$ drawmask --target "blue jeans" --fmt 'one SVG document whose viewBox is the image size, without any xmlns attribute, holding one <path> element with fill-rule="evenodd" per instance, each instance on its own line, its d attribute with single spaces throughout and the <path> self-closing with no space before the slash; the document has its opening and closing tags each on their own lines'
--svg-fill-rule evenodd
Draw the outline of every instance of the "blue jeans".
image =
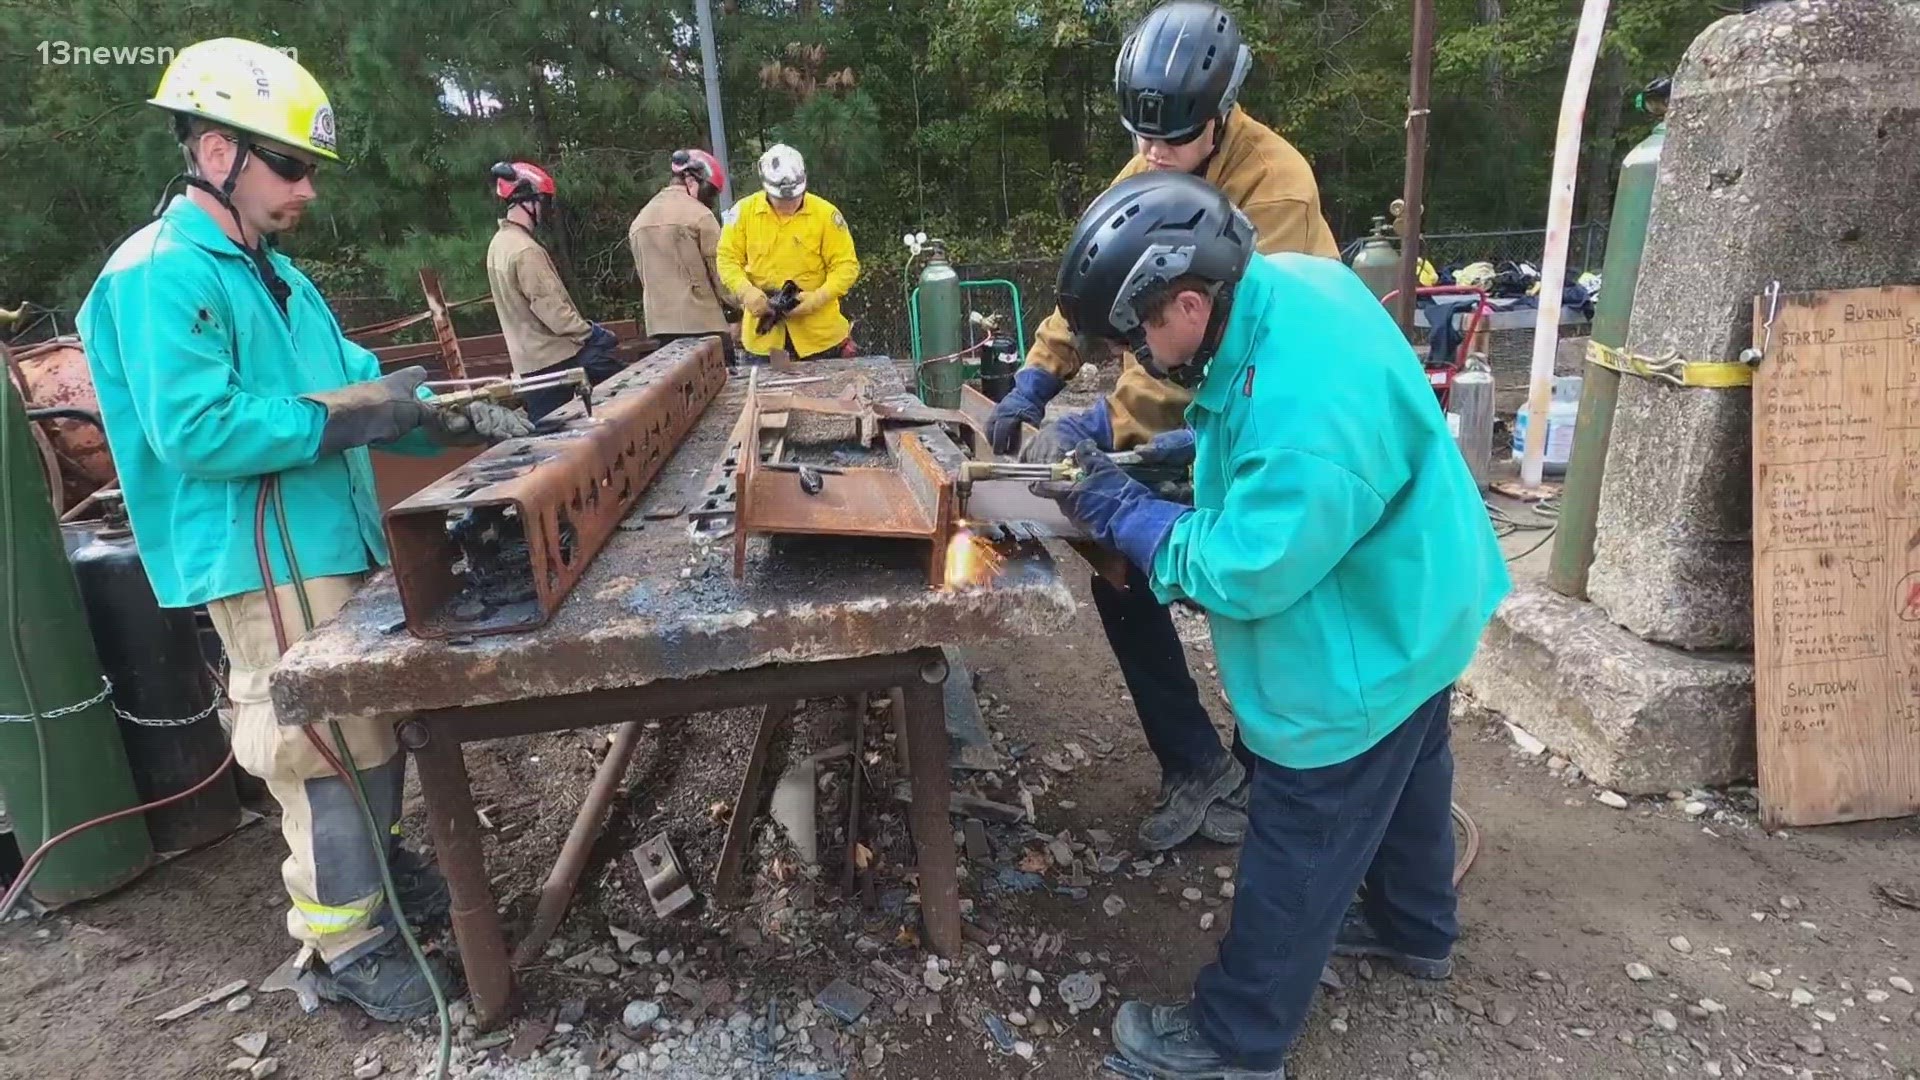
<svg viewBox="0 0 1920 1080">
<path fill-rule="evenodd" d="M 1176 780 L 1209 772 L 1224 752 L 1192 676 L 1169 606 L 1156 599 L 1146 575 L 1128 560 L 1128 589 L 1118 589 L 1096 574 L 1090 590 L 1105 633 L 1133 702 L 1147 741 L 1161 767 L 1163 780 Z M 1232 751 L 1251 776 L 1255 760 L 1238 737 L 1237 727 Z"/>
<path fill-rule="evenodd" d="M 1251 784 L 1248 833 L 1241 854 L 1231 927 L 1219 947 L 1218 959 L 1201 970 L 1194 987 L 1194 1014 L 1203 1037 L 1232 1063 L 1249 1070 L 1277 1070 L 1307 1017 L 1317 981 L 1356 889 L 1365 882 L 1364 915 L 1383 944 L 1400 951 L 1433 959 L 1448 957 L 1458 932 L 1453 874 L 1454 840 L 1450 816 L 1453 764 L 1449 741 L 1450 687 L 1436 694 L 1375 746 L 1344 763 L 1299 771 L 1259 759 Z"/>
</svg>

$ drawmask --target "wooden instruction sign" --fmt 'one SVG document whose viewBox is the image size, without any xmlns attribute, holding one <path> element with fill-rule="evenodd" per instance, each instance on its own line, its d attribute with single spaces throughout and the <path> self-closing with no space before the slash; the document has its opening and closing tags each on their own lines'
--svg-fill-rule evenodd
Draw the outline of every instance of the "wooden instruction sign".
<svg viewBox="0 0 1920 1080">
<path fill-rule="evenodd" d="M 1764 298 L 1756 312 L 1754 341 L 1768 343 L 1753 383 L 1753 520 L 1757 751 L 1762 818 L 1772 827 L 1904 816 L 1920 810 L 1920 286 L 1783 295 L 1768 339 Z"/>
</svg>

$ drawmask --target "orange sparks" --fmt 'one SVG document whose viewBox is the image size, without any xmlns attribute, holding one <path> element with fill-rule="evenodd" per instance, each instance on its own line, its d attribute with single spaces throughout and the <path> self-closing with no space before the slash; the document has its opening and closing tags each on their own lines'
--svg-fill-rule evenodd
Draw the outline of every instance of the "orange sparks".
<svg viewBox="0 0 1920 1080">
<path fill-rule="evenodd" d="M 951 589 L 982 585 L 993 578 L 1000 568 L 1002 560 L 992 547 L 969 530 L 963 524 L 952 537 L 947 550 L 945 572 L 946 586 Z"/>
</svg>

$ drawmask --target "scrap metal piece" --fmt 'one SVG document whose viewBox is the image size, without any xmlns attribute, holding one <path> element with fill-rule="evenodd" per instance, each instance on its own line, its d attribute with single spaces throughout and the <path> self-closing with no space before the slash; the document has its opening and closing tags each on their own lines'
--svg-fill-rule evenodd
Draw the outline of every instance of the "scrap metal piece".
<svg viewBox="0 0 1920 1080">
<path fill-rule="evenodd" d="M 812 496 L 820 494 L 824 486 L 824 480 L 820 470 L 810 466 L 803 465 L 798 468 L 799 486 L 805 494 Z"/>
<path fill-rule="evenodd" d="M 819 1007 L 845 1024 L 851 1025 L 859 1020 L 874 1000 L 874 994 L 855 986 L 843 978 L 833 981 L 817 995 L 815 1000 Z"/>
<path fill-rule="evenodd" d="M 246 980 L 236 980 L 214 990 L 196 997 L 182 1005 L 158 1015 L 154 1020 L 158 1023 L 165 1023 L 182 1018 L 210 1005 L 227 999 L 245 990 L 249 984 Z"/>
<path fill-rule="evenodd" d="M 952 535 L 956 501 L 953 489 L 964 455 L 935 425 L 883 431 L 892 462 L 889 466 L 843 468 L 832 485 L 811 493 L 803 486 L 803 473 L 771 467 L 756 454 L 740 454 L 735 478 L 734 506 L 735 578 L 745 578 L 747 540 L 754 534 L 805 534 L 919 539 L 929 543 L 928 580 L 935 588 L 945 583 L 947 548 Z M 871 406 L 857 398 L 804 398 L 790 394 L 764 394 L 751 387 L 742 414 L 740 446 L 758 445 L 764 417 L 795 412 L 821 412 L 858 417 L 863 441 L 869 439 L 868 422 L 879 425 Z"/>
<path fill-rule="evenodd" d="M 588 419 L 578 402 L 555 411 L 563 426 L 554 434 L 509 440 L 486 451 L 387 511 L 384 523 L 395 577 L 410 633 L 424 639 L 496 634 L 545 624 L 727 379 L 723 354 L 716 339 L 672 343 L 600 385 L 598 415 Z M 484 604 L 476 616 L 471 600 Z"/>
<path fill-rule="evenodd" d="M 759 801 L 761 779 L 774 733 L 795 708 L 793 701 L 764 705 L 752 748 L 733 807 L 714 880 L 715 893 L 722 899 L 734 898 L 739 890 L 739 877 L 751 836 L 752 824 Z"/>
<path fill-rule="evenodd" d="M 996 1014 L 989 1012 L 983 1015 L 983 1021 L 998 1051 L 1004 1054 L 1012 1054 L 1015 1050 L 1017 1041 L 1007 1024 Z"/>
<path fill-rule="evenodd" d="M 1078 971 L 1063 977 L 1058 985 L 1057 991 L 1062 1001 L 1074 1012 L 1084 1011 L 1097 1003 L 1101 996 L 1101 984 L 1092 975 L 1084 971 Z"/>
<path fill-rule="evenodd" d="M 695 897 L 689 878 L 671 844 L 667 833 L 661 832 L 632 850 L 632 855 L 642 875 L 647 892 L 657 914 L 663 917 L 670 916 L 690 905 Z"/>
</svg>

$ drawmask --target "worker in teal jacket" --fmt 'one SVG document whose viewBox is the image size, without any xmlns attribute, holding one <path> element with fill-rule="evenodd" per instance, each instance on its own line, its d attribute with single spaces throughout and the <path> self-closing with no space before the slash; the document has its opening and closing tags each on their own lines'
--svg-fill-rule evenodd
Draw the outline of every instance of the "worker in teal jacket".
<svg viewBox="0 0 1920 1080">
<path fill-rule="evenodd" d="M 236 38 L 194 44 L 174 57 L 152 102 L 169 112 L 187 163 L 183 194 L 111 253 L 78 318 L 118 476 L 144 567 L 162 607 L 206 606 L 227 653 L 236 761 L 262 780 L 281 806 L 290 935 L 315 950 L 320 994 L 354 1003 L 378 1020 L 403 1020 L 433 1011 L 429 972 L 403 952 L 378 869 L 390 861 L 402 907 L 411 919 L 445 915 L 448 895 L 437 870 L 382 831 L 383 852 L 365 823 L 344 764 L 338 772 L 303 728 L 279 725 L 268 694 L 268 679 L 284 647 L 339 610 L 368 573 L 388 562 L 368 446 L 414 453 L 529 434 L 533 426 L 519 413 L 485 403 L 454 413 L 422 402 L 423 367 L 382 375 L 374 355 L 347 340 L 314 284 L 267 241 L 302 218 L 320 161 L 337 161 L 332 108 L 313 77 L 280 50 Z M 396 751 L 393 717 L 342 717 L 338 726 L 381 831 L 398 821 L 406 759 Z"/>
<path fill-rule="evenodd" d="M 1153 374 L 1190 386 L 1194 505 L 1160 500 L 1087 441 L 1072 454 L 1081 476 L 1045 488 L 1093 536 L 1147 571 L 1157 596 L 1199 604 L 1209 615 L 1222 680 L 1255 764 L 1231 927 L 1185 1005 L 1124 1004 L 1112 1025 L 1117 1048 L 1159 1077 L 1279 1078 L 1329 952 L 1381 956 L 1417 977 L 1447 978 L 1457 928 L 1452 878 L 1450 690 L 1510 580 L 1480 499 L 1409 345 L 1364 284 L 1339 262 L 1288 253 L 1256 258 L 1253 227 L 1220 191 L 1190 174 L 1152 173 L 1117 183 L 1089 207 L 1068 247 L 1059 278 L 1060 308 L 1074 332 L 1127 345 Z M 1348 903 L 1364 880 L 1365 906 L 1348 916 Z"/>
</svg>

